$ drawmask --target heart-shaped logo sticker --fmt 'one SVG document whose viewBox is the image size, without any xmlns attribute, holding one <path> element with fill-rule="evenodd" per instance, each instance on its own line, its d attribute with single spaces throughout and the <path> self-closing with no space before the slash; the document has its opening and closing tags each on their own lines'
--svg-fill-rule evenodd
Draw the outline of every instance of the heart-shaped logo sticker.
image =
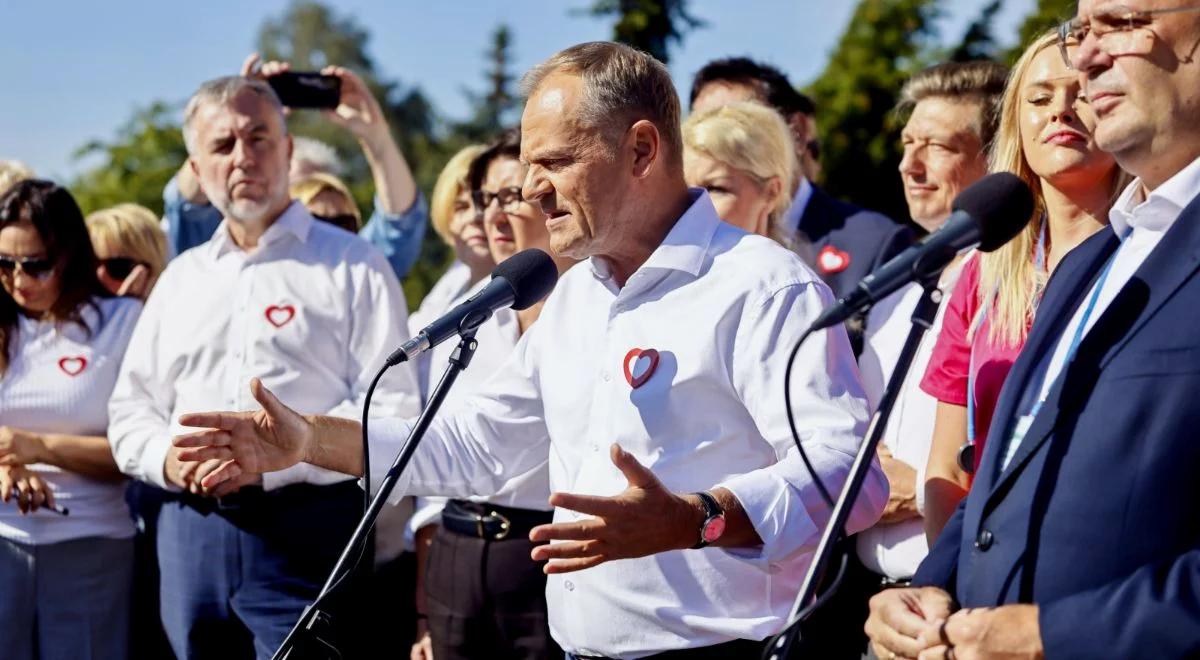
<svg viewBox="0 0 1200 660">
<path fill-rule="evenodd" d="M 826 273 L 836 273 L 844 271 L 850 265 L 850 255 L 846 252 L 839 249 L 831 245 L 826 245 L 819 253 L 817 259 L 817 265 L 821 272 Z"/>
<path fill-rule="evenodd" d="M 62 357 L 58 362 L 59 369 L 69 376 L 73 377 L 77 376 L 86 369 L 88 362 L 86 358 L 82 356 Z"/>
<path fill-rule="evenodd" d="M 626 380 L 633 389 L 637 389 L 648 381 L 656 369 L 660 360 L 658 351 L 654 349 L 646 349 L 634 348 L 627 353 L 623 362 L 623 369 Z"/>
<path fill-rule="evenodd" d="M 293 320 L 295 313 L 295 308 L 291 305 L 271 305 L 265 309 L 265 318 L 276 328 L 280 328 Z"/>
</svg>

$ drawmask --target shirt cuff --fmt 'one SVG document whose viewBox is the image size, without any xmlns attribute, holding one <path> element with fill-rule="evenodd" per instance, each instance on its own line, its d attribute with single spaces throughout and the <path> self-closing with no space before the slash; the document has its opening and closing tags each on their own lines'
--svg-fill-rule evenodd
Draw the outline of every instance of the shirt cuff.
<svg viewBox="0 0 1200 660">
<path fill-rule="evenodd" d="M 373 208 L 378 217 L 389 223 L 406 223 L 414 219 L 421 219 L 428 213 L 427 205 L 422 192 L 418 189 L 415 193 L 413 200 L 407 209 L 396 213 L 390 213 L 383 210 L 382 203 L 377 195 L 373 200 Z"/>
<path fill-rule="evenodd" d="M 370 465 L 370 477 L 373 495 L 379 488 L 408 437 L 412 424 L 403 420 L 392 418 L 370 419 L 368 446 Z M 400 475 L 399 480 L 388 499 L 389 503 L 395 505 L 403 498 L 406 490 L 411 481 L 413 464 L 411 460 L 406 470 Z"/>
<path fill-rule="evenodd" d="M 797 550 L 812 543 L 819 531 L 804 506 L 799 496 L 785 479 L 767 470 L 759 470 L 736 476 L 716 487 L 728 489 L 739 502 L 762 541 L 762 546 L 755 548 L 721 548 L 732 556 L 755 563 L 766 564 L 792 554 Z"/>
<path fill-rule="evenodd" d="M 170 441 L 165 442 L 149 441 L 139 460 L 140 470 L 145 481 L 153 485 L 170 492 L 180 492 L 183 490 L 167 480 L 164 473 L 165 469 L 166 458 L 171 446 Z"/>
<path fill-rule="evenodd" d="M 925 378 L 920 383 L 921 390 L 941 402 L 956 405 L 963 406 L 967 404 L 966 396 L 967 384 L 966 378 L 955 382 L 941 383 Z"/>
<path fill-rule="evenodd" d="M 263 481 L 262 486 L 265 491 L 272 491 L 283 487 L 289 485 L 306 482 L 308 478 L 308 471 L 309 465 L 305 463 L 299 463 L 283 470 L 263 473 L 262 477 Z"/>
</svg>

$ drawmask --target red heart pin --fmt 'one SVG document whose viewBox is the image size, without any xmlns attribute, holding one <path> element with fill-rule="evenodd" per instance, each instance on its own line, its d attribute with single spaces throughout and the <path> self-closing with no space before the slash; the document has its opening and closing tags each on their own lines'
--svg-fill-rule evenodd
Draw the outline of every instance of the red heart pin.
<svg viewBox="0 0 1200 660">
<path fill-rule="evenodd" d="M 279 328 L 290 322 L 295 317 L 295 308 L 291 305 L 271 305 L 265 309 L 265 317 L 274 327 Z"/>
<path fill-rule="evenodd" d="M 86 369 L 88 362 L 86 358 L 82 356 L 74 356 L 72 357 L 63 357 L 58 362 L 59 368 L 66 374 L 72 377 L 77 376 Z"/>
<path fill-rule="evenodd" d="M 623 364 L 624 375 L 627 381 L 633 389 L 637 389 L 648 381 L 658 366 L 659 360 L 659 352 L 654 349 L 645 349 L 633 348 L 626 354 Z"/>
<path fill-rule="evenodd" d="M 817 259 L 818 268 L 824 273 L 836 273 L 844 271 L 849 265 L 851 260 L 849 254 L 831 245 L 826 245 L 819 253 Z"/>
</svg>

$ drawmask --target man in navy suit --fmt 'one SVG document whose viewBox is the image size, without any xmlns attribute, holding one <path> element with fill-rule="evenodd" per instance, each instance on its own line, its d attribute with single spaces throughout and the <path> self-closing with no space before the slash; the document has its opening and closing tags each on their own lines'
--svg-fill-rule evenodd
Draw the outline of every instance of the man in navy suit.
<svg viewBox="0 0 1200 660">
<path fill-rule="evenodd" d="M 838 297 L 845 296 L 864 276 L 913 243 L 913 232 L 883 215 L 832 198 L 810 182 L 820 170 L 816 159 L 819 151 L 815 130 L 813 101 L 795 90 L 779 70 L 744 58 L 727 58 L 708 63 L 694 77 L 690 98 L 691 110 L 697 111 L 739 100 L 755 100 L 775 108 L 784 118 L 792 130 L 801 172 L 792 206 L 784 216 L 784 225 L 793 234 L 800 233 L 812 246 L 813 266 Z"/>
<path fill-rule="evenodd" d="M 1170 0 L 1127 0 L 1134 7 L 1117 10 L 1109 0 L 1080 0 L 1077 20 L 1067 25 L 1065 54 L 1079 74 L 1097 118 L 1096 142 L 1138 179 L 1117 199 L 1110 214 L 1113 231 L 1102 231 L 1066 257 L 1049 283 L 1028 340 L 1002 391 L 975 484 L 917 573 L 914 588 L 884 592 L 873 599 L 866 629 L 880 658 L 1180 658 L 1200 655 L 1200 402 L 1200 210 L 1200 58 L 1200 7 L 1181 7 Z"/>
</svg>

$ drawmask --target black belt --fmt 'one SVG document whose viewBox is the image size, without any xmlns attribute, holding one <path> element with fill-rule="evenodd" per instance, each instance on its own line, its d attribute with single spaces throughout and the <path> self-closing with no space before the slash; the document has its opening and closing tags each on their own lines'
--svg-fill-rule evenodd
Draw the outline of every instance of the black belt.
<svg viewBox="0 0 1200 660">
<path fill-rule="evenodd" d="M 738 639 L 711 646 L 668 651 L 644 657 L 643 660 L 720 660 L 750 658 L 757 658 L 761 656 L 766 647 L 766 641 L 758 641 Z M 605 656 L 597 656 L 570 654 L 567 656 L 573 660 L 614 660 Z"/>
<path fill-rule="evenodd" d="M 495 541 L 511 538 L 527 539 L 529 533 L 534 527 L 552 522 L 553 512 L 513 508 L 487 503 L 474 502 L 463 500 L 450 500 L 442 511 L 442 526 L 448 531 L 458 534 L 482 539 Z"/>
</svg>

